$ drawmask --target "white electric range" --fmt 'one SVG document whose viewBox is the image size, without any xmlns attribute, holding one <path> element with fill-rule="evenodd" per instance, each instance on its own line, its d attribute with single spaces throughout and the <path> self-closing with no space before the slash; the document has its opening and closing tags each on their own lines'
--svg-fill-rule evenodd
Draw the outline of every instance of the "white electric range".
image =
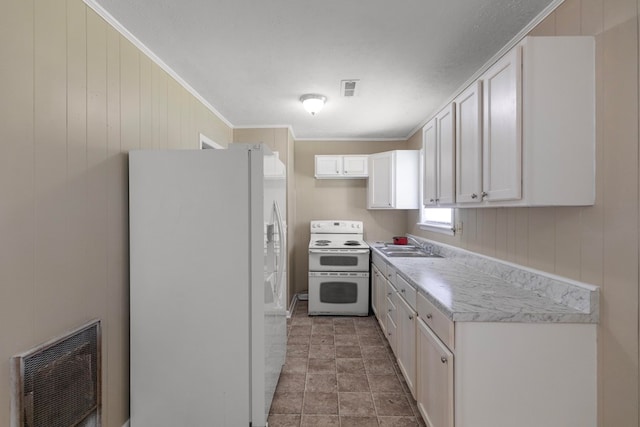
<svg viewBox="0 0 640 427">
<path fill-rule="evenodd" d="M 370 249 L 363 239 L 363 223 L 359 221 L 326 220 L 322 221 L 311 221 L 310 228 L 311 236 L 309 246 L 309 291 L 308 314 L 313 315 L 348 315 L 365 316 L 369 314 L 369 269 Z"/>
</svg>

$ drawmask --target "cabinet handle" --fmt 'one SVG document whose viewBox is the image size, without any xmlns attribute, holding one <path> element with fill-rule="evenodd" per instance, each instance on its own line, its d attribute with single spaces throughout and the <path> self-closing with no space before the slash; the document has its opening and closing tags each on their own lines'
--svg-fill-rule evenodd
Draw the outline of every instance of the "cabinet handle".
<svg viewBox="0 0 640 427">
<path fill-rule="evenodd" d="M 446 364 L 448 360 L 447 359 L 446 357 L 442 356 L 441 358 L 441 362 L 444 364 Z"/>
<path fill-rule="evenodd" d="M 390 296 L 393 294 L 390 292 L 388 292 L 387 295 Z"/>
<path fill-rule="evenodd" d="M 432 314 L 428 313 L 426 316 L 427 319 L 432 319 Z"/>
<path fill-rule="evenodd" d="M 434 202 L 438 203 L 440 199 L 438 198 L 434 200 L 436 201 Z"/>
<path fill-rule="evenodd" d="M 403 288 L 402 290 L 401 288 L 401 293 L 405 293 L 406 291 L 407 290 Z"/>
<path fill-rule="evenodd" d="M 413 320 L 413 316 L 409 315 L 411 316 L 408 316 L 409 320 Z"/>
<path fill-rule="evenodd" d="M 482 198 L 484 198 L 488 196 L 488 193 L 483 191 L 481 194 Z"/>
<path fill-rule="evenodd" d="M 436 201 L 433 199 L 428 200 L 432 203 L 433 203 Z"/>
<path fill-rule="evenodd" d="M 475 193 L 472 193 L 471 198 L 473 199 L 475 199 L 479 196 Z"/>
<path fill-rule="evenodd" d="M 390 332 L 388 332 L 388 335 L 390 336 L 393 334 Z"/>
</svg>

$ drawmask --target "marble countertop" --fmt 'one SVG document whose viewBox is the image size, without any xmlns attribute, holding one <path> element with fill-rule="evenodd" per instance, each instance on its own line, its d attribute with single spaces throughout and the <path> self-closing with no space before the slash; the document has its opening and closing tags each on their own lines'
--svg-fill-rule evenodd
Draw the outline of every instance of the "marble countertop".
<svg viewBox="0 0 640 427">
<path fill-rule="evenodd" d="M 466 252 L 463 257 L 457 248 L 432 246 L 435 253 L 443 254 L 445 258 L 431 258 L 387 257 L 376 248 L 382 246 L 370 241 L 371 248 L 389 265 L 453 321 L 500 322 L 516 322 L 583 323 L 598 323 L 598 287 L 564 280 L 555 276 L 543 277 L 529 269 L 521 270 L 516 266 L 485 257 L 479 263 L 472 253 Z M 538 288 L 528 289 L 529 284 Z"/>
</svg>

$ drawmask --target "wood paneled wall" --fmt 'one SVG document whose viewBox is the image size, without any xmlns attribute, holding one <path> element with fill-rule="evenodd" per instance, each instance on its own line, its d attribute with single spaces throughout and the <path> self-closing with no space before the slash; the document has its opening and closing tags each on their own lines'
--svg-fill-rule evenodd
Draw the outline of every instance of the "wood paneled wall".
<svg viewBox="0 0 640 427">
<path fill-rule="evenodd" d="M 0 9 L 0 130 L 0 362 L 0 425 L 9 425 L 9 358 L 94 318 L 103 319 L 103 426 L 121 427 L 128 417 L 128 336 L 128 206 L 127 151 L 141 148 L 197 148 L 199 132 L 226 146 L 231 140 L 231 129 L 162 70 L 79 0 L 5 0 Z"/>
<path fill-rule="evenodd" d="M 590 207 L 462 209 L 456 211 L 457 221 L 463 224 L 463 232 L 452 238 L 421 231 L 414 227 L 411 231 L 420 235 L 487 255 L 601 286 L 601 322 L 599 328 L 599 426 L 604 427 L 637 427 L 639 423 L 639 270 L 639 137 L 638 133 L 639 103 L 639 63 L 638 0 L 566 0 L 529 34 L 538 36 L 593 35 L 596 40 L 596 204 Z M 419 134 L 410 140 L 410 146 L 418 146 L 422 143 Z M 416 214 L 409 214 L 409 224 L 416 224 Z"/>
</svg>

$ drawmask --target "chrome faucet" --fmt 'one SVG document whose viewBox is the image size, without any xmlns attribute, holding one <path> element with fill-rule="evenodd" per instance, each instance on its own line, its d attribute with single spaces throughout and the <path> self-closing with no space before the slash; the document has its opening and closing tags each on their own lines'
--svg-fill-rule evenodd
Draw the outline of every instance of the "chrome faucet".
<svg viewBox="0 0 640 427">
<path fill-rule="evenodd" d="M 416 247 L 422 250 L 430 255 L 433 255 L 433 245 L 427 243 L 423 243 L 413 237 L 409 236 L 407 236 L 408 241 L 412 242 Z"/>
<path fill-rule="evenodd" d="M 410 236 L 407 236 L 408 241 L 412 242 L 415 246 L 421 249 L 424 249 L 422 243 L 420 242 L 416 239 Z"/>
</svg>

